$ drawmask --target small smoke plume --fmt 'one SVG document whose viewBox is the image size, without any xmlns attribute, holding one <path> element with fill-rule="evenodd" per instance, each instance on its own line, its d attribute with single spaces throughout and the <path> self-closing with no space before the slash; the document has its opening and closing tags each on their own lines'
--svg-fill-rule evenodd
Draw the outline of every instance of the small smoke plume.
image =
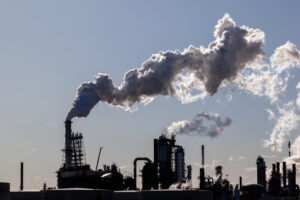
<svg viewBox="0 0 300 200">
<path fill-rule="evenodd" d="M 269 140 L 264 140 L 264 146 L 269 147 L 273 150 L 281 151 L 283 145 L 286 141 L 286 137 L 290 135 L 288 134 L 297 127 L 298 123 L 300 120 L 300 115 L 297 114 L 295 110 L 295 105 L 294 107 L 293 102 L 290 102 L 286 104 L 285 103 L 284 108 L 281 108 L 277 107 L 278 113 L 279 111 L 279 116 L 277 119 L 276 124 L 273 129 Z"/>
<path fill-rule="evenodd" d="M 296 164 L 297 171 L 299 172 L 300 170 L 300 164 L 299 166 L 300 160 L 300 136 L 299 134 L 291 145 L 291 156 L 289 157 L 285 157 L 284 160 L 287 164 L 287 166 L 290 170 L 292 168 L 292 164 Z M 298 172 L 297 174 L 297 177 L 300 178 L 299 176 L 300 176 Z"/>
<path fill-rule="evenodd" d="M 258 29 L 254 29 L 244 26 L 238 27 L 229 15 L 225 14 L 223 18 L 219 20 L 214 32 L 215 41 L 211 42 L 207 48 L 190 46 L 182 51 L 177 50 L 173 51 L 164 51 L 154 54 L 147 60 L 142 65 L 139 69 L 133 69 L 129 71 L 124 75 L 124 79 L 120 86 L 115 86 L 109 75 L 100 73 L 94 77 L 93 81 L 81 84 L 78 89 L 72 108 L 68 114 L 67 119 L 71 119 L 75 117 L 86 117 L 94 106 L 99 102 L 105 102 L 113 106 L 118 106 L 128 110 L 134 103 L 147 103 L 154 99 L 157 95 L 170 96 L 175 96 L 184 103 L 196 100 L 207 95 L 212 95 L 216 93 L 221 83 L 226 82 L 232 82 L 245 67 L 264 56 L 263 48 L 264 44 L 264 33 Z M 199 90 L 199 94 L 193 96 L 190 91 L 193 89 Z"/>
<path fill-rule="evenodd" d="M 185 183 L 176 183 L 172 184 L 169 188 L 171 190 L 191 190 L 192 188 L 192 183 L 193 182 L 189 181 Z"/>
<path fill-rule="evenodd" d="M 171 138 L 173 136 L 178 135 L 207 136 L 211 137 L 215 137 L 219 135 L 224 132 L 225 128 L 229 126 L 230 125 L 232 121 L 230 118 L 226 117 L 220 117 L 219 114 L 215 113 L 200 112 L 191 120 L 190 121 L 186 120 L 175 122 L 173 122 L 170 126 L 165 129 L 163 134 L 166 135 L 167 138 Z"/>
</svg>

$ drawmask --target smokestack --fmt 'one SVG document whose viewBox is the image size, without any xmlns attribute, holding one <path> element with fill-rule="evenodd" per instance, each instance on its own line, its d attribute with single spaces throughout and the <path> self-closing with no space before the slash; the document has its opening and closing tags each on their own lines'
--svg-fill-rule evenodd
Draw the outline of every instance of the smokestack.
<svg viewBox="0 0 300 200">
<path fill-rule="evenodd" d="M 204 145 L 202 145 L 202 166 L 203 168 L 205 164 L 204 159 Z"/>
<path fill-rule="evenodd" d="M 272 164 L 272 172 L 276 172 L 276 165 L 274 164 Z"/>
<path fill-rule="evenodd" d="M 280 163 L 279 162 L 275 163 L 277 164 L 277 171 L 279 175 L 280 173 Z"/>
<path fill-rule="evenodd" d="M 24 171 L 24 166 L 23 162 L 21 162 L 20 169 L 20 190 L 23 191 L 24 187 L 23 182 L 24 178 L 23 180 L 24 176 L 23 178 L 24 175 L 23 173 Z"/>
<path fill-rule="evenodd" d="M 288 144 L 289 157 L 291 157 L 291 145 L 290 140 Z"/>
<path fill-rule="evenodd" d="M 239 179 L 240 190 L 242 190 L 242 176 L 240 176 Z"/>
<path fill-rule="evenodd" d="M 203 167 L 201 168 L 200 169 L 200 189 L 203 190 L 205 189 L 205 172 Z"/>
<path fill-rule="evenodd" d="M 283 162 L 283 187 L 286 187 L 286 178 L 287 180 L 286 173 L 286 162 Z"/>
<path fill-rule="evenodd" d="M 294 177 L 296 178 L 296 164 L 293 164 L 292 167 Z"/>
<path fill-rule="evenodd" d="M 190 181 L 191 181 L 192 177 L 192 167 L 193 166 L 189 165 L 187 167 L 187 180 Z"/>
<path fill-rule="evenodd" d="M 70 120 L 66 120 L 65 123 L 65 163 L 64 167 L 67 169 L 69 169 L 71 166 L 71 158 L 72 154 L 71 143 L 71 136 L 72 132 L 71 125 L 72 121 Z"/>
</svg>

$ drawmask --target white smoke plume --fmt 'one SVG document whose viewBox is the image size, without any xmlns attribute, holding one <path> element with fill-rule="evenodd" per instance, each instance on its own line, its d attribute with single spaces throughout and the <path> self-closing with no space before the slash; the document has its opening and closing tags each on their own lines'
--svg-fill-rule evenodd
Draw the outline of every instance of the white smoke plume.
<svg viewBox="0 0 300 200">
<path fill-rule="evenodd" d="M 273 150 L 281 151 L 283 145 L 286 141 L 287 136 L 289 136 L 289 133 L 296 128 L 300 119 L 300 115 L 297 114 L 295 110 L 295 106 L 294 106 L 293 102 L 289 102 L 282 108 L 277 107 L 277 109 L 279 113 L 275 127 L 274 127 L 270 136 L 270 139 L 264 141 L 264 146 L 269 147 Z"/>
<path fill-rule="evenodd" d="M 256 60 L 257 62 L 248 67 L 245 71 L 236 78 L 235 82 L 236 86 L 243 90 L 245 90 L 256 96 L 266 96 L 270 99 L 272 103 L 278 101 L 281 96 L 286 90 L 290 74 L 291 69 L 296 67 L 300 68 L 300 52 L 295 45 L 290 42 L 286 42 L 285 44 L 279 47 L 275 50 L 273 54 L 270 58 L 270 63 L 266 62 L 262 60 Z"/>
<path fill-rule="evenodd" d="M 285 44 L 277 48 L 270 58 L 270 62 L 268 63 L 261 60 L 248 68 L 235 80 L 235 84 L 241 89 L 247 91 L 256 96 L 265 96 L 269 98 L 271 102 L 275 104 L 276 110 L 267 109 L 270 120 L 276 120 L 276 122 L 269 139 L 264 141 L 264 145 L 271 148 L 272 150 L 281 151 L 283 145 L 286 141 L 286 137 L 290 135 L 290 132 L 297 128 L 300 117 L 296 109 L 295 104 L 300 104 L 300 93 L 298 93 L 297 100 L 293 100 L 286 103 L 284 93 L 288 86 L 288 82 L 291 77 L 291 70 L 294 68 L 300 68 L 300 52 L 292 42 L 286 42 Z M 297 90 L 300 86 L 298 83 Z"/>
<path fill-rule="evenodd" d="M 298 92 L 297 97 L 296 103 L 298 107 L 299 110 L 300 106 L 300 92 Z M 300 82 L 299 82 L 296 87 L 299 91 L 300 89 Z"/>
<path fill-rule="evenodd" d="M 215 137 L 223 133 L 226 127 L 227 127 L 231 124 L 232 120 L 230 118 L 226 117 L 221 117 L 216 113 L 200 112 L 191 120 L 184 120 L 176 122 L 173 122 L 170 126 L 165 129 L 163 134 L 166 135 L 167 138 L 171 138 L 173 136 L 178 135 L 207 136 L 211 137 Z"/>
<path fill-rule="evenodd" d="M 276 124 L 269 139 L 264 142 L 265 146 L 270 147 L 274 150 L 281 151 L 285 139 L 296 126 L 299 120 L 299 117 L 295 109 L 288 106 L 286 102 L 281 102 L 284 97 L 284 93 L 288 86 L 288 82 L 291 77 L 291 70 L 295 68 L 300 68 L 300 52 L 293 43 L 288 41 L 283 45 L 275 49 L 273 54 L 268 61 L 263 58 L 265 54 L 263 50 L 265 33 L 263 31 L 245 26 L 237 26 L 229 14 L 225 14 L 223 18 L 220 19 L 215 27 L 214 34 L 215 40 L 210 43 L 207 47 L 200 46 L 199 48 L 191 45 L 182 51 L 177 50 L 171 51 L 172 50 L 162 51 L 154 54 L 138 68 L 129 71 L 125 73 L 123 82 L 118 86 L 114 85 L 113 81 L 108 74 L 99 73 L 95 76 L 93 81 L 81 84 L 77 90 L 76 96 L 72 107 L 67 116 L 69 120 L 75 117 L 86 117 L 94 106 L 100 102 L 130 110 L 135 103 L 141 103 L 146 104 L 150 102 L 158 95 L 175 97 L 183 103 L 187 103 L 201 99 L 216 93 L 221 85 L 231 85 L 256 96 L 264 96 L 269 98 L 271 102 L 277 109 Z M 298 110 L 300 110 L 300 91 L 297 98 L 293 104 L 298 105 Z M 274 119 L 274 111 L 268 110 L 270 114 L 270 119 Z M 199 91 L 195 95 L 195 91 Z M 288 111 L 284 110 L 288 107 Z"/>
<path fill-rule="evenodd" d="M 214 32 L 215 41 L 211 42 L 207 48 L 190 46 L 182 51 L 177 50 L 173 51 L 162 51 L 152 55 L 149 59 L 144 62 L 140 68 L 130 70 L 124 75 L 124 79 L 120 86 L 115 86 L 109 75 L 100 73 L 95 76 L 93 81 L 81 84 L 78 89 L 72 108 L 68 114 L 67 119 L 71 119 L 75 117 L 86 117 L 94 106 L 99 102 L 105 102 L 113 106 L 118 106 L 128 110 L 135 103 L 142 103 L 149 102 L 158 95 L 169 96 L 175 96 L 184 103 L 196 100 L 204 96 L 215 94 L 222 83 L 230 83 L 249 65 L 264 56 L 263 48 L 264 44 L 264 34 L 261 30 L 251 28 L 244 26 L 238 27 L 228 13 L 223 18 L 219 20 Z M 194 96 L 190 92 L 193 88 L 199 91 L 198 95 Z"/>
</svg>

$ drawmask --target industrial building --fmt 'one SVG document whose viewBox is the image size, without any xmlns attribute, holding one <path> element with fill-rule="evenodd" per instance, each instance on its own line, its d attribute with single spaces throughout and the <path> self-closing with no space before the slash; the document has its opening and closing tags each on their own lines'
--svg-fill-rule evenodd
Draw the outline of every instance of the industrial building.
<svg viewBox="0 0 300 200">
<path fill-rule="evenodd" d="M 299 199 L 299 187 L 296 183 L 296 163 L 288 167 L 286 162 L 272 164 L 272 170 L 267 181 L 267 166 L 262 156 L 258 156 L 256 161 L 257 171 L 257 184 L 242 185 L 242 177 L 240 177 L 239 184 L 234 187 L 227 178 L 223 178 L 223 167 L 220 165 L 215 167 L 215 172 L 214 176 L 210 176 L 205 173 L 205 149 L 204 145 L 201 146 L 202 164 L 199 171 L 199 186 L 192 188 L 191 184 L 192 174 L 192 169 L 191 165 L 186 165 L 185 160 L 185 151 L 183 147 L 177 144 L 174 136 L 169 138 L 162 134 L 159 138 L 153 140 L 153 159 L 145 157 L 138 157 L 133 160 L 133 177 L 125 177 L 115 164 L 111 165 L 104 165 L 102 169 L 98 169 L 98 165 L 101 153 L 101 147 L 95 171 L 86 163 L 83 142 L 83 137 L 81 133 L 74 133 L 71 128 L 72 122 L 67 120 L 65 123 L 65 143 L 63 151 L 64 158 L 61 166 L 57 172 L 57 185 L 58 189 L 48 188 L 44 185 L 42 190 L 38 191 L 23 191 L 24 187 L 23 182 L 23 174 L 24 164 L 21 162 L 20 179 L 20 191 L 14 192 L 10 192 L 10 188 L 9 183 L 0 183 L 0 200 L 58 200 L 62 199 L 95 200 L 93 199 L 122 200 L 128 199 L 135 200 L 152 200 L 156 199 L 177 200 L 183 199 L 190 200 L 203 199 L 207 200 L 260 199 Z M 141 172 L 142 182 L 141 188 L 137 188 L 137 163 L 141 161 L 144 162 Z"/>
</svg>

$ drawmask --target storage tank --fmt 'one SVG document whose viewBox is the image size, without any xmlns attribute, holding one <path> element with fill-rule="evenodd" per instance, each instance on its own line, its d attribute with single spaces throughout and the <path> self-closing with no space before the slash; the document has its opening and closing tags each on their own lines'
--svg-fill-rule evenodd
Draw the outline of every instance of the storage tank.
<svg viewBox="0 0 300 200">
<path fill-rule="evenodd" d="M 9 200 L 10 198 L 10 183 L 2 182 L 0 182 L 0 199 L 3 200 Z"/>
<path fill-rule="evenodd" d="M 185 175 L 184 171 L 185 167 L 184 156 L 184 149 L 180 146 L 176 149 L 175 154 L 175 167 L 176 181 L 179 182 L 179 183 L 184 181 Z"/>
<path fill-rule="evenodd" d="M 152 162 L 147 162 L 144 166 L 142 170 L 142 186 L 143 190 L 159 189 L 158 188 L 158 183 L 157 170 L 155 166 Z"/>
<path fill-rule="evenodd" d="M 160 136 L 158 140 L 154 140 L 154 164 L 157 168 L 158 169 L 160 188 L 163 189 L 167 189 L 171 186 L 170 185 L 174 183 L 174 174 L 172 170 L 172 148 L 175 143 L 175 139 L 168 139 L 164 135 Z"/>
</svg>

